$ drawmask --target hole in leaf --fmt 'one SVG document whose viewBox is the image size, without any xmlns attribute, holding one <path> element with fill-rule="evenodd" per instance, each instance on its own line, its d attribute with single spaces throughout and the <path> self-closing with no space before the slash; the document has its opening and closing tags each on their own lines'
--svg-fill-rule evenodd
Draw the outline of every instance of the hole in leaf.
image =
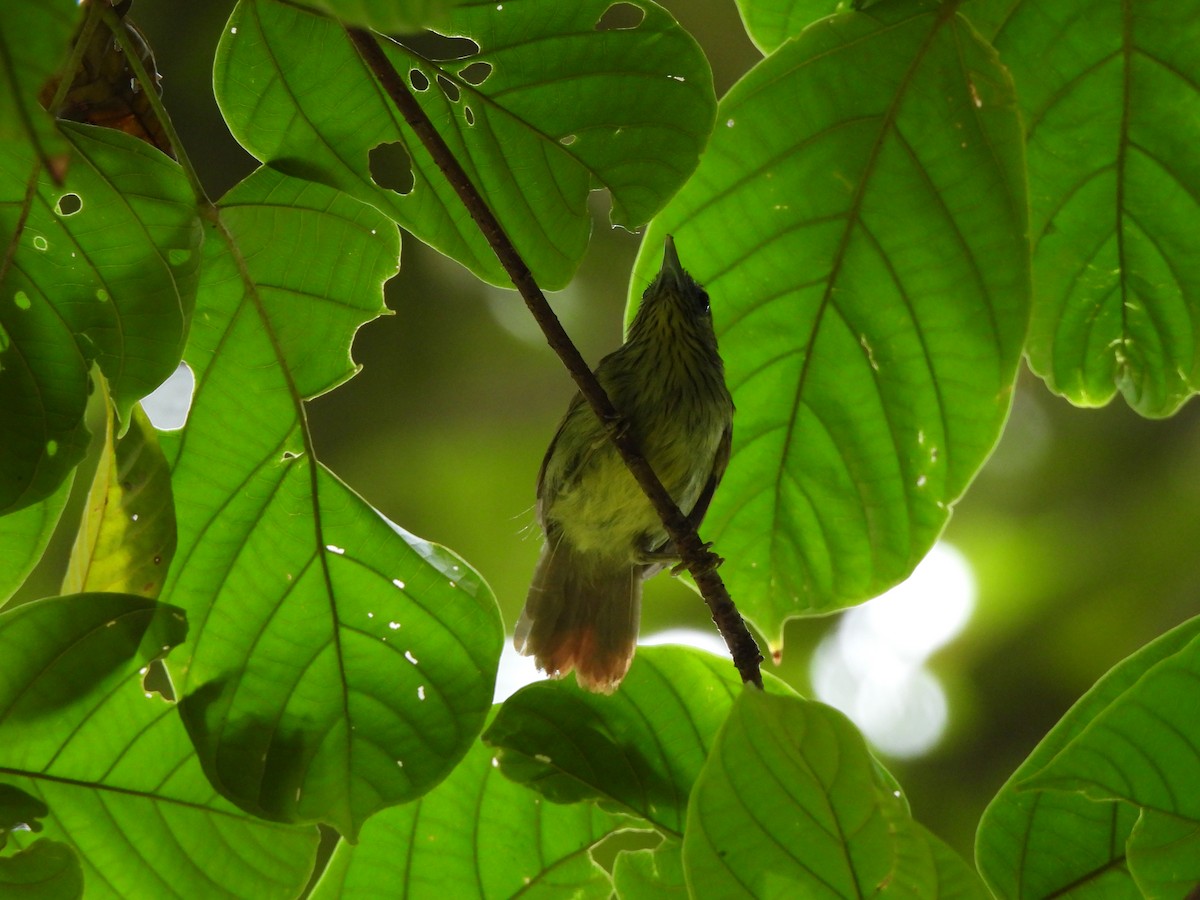
<svg viewBox="0 0 1200 900">
<path fill-rule="evenodd" d="M 440 74 L 437 77 L 438 84 L 443 93 L 450 102 L 458 102 L 461 96 L 461 92 L 458 86 L 453 81 Z"/>
<path fill-rule="evenodd" d="M 423 92 L 429 88 L 430 83 L 427 77 L 419 69 L 412 69 L 409 74 L 409 80 L 415 91 Z"/>
<path fill-rule="evenodd" d="M 631 3 L 621 2 L 613 4 L 607 8 L 595 25 L 595 30 L 601 31 L 612 30 L 627 30 L 636 28 L 644 21 L 645 13 L 643 9 Z"/>
<path fill-rule="evenodd" d="M 60 197 L 56 204 L 55 209 L 58 215 L 65 217 L 73 215 L 79 212 L 82 208 L 82 201 L 79 195 L 75 193 L 68 193 Z"/>
<path fill-rule="evenodd" d="M 480 47 L 475 41 L 464 37 L 451 37 L 430 31 L 415 35 L 410 35 L 397 39 L 398 43 L 428 60 L 440 61 L 464 59 L 478 54 Z"/>
<path fill-rule="evenodd" d="M 577 138 L 576 134 L 569 134 L 560 138 L 560 143 L 564 146 L 570 146 L 576 142 Z"/>
<path fill-rule="evenodd" d="M 141 406 L 154 427 L 161 431 L 171 431 L 181 429 L 186 422 L 193 398 L 195 385 L 195 375 L 186 362 L 181 362 L 174 373 L 170 376 L 150 394 L 142 399 Z"/>
<path fill-rule="evenodd" d="M 464 105 L 464 117 L 468 126 L 473 126 L 475 123 L 475 117 L 473 111 L 470 106 Z"/>
<path fill-rule="evenodd" d="M 149 694 L 157 692 L 166 702 L 175 702 L 176 698 L 175 690 L 168 671 L 161 659 L 156 659 L 149 664 L 143 676 L 142 682 L 144 691 Z"/>
<path fill-rule="evenodd" d="M 402 143 L 394 142 L 378 145 L 369 152 L 369 170 L 372 178 L 377 185 L 402 195 L 407 195 L 413 190 L 415 179 L 410 155 Z"/>
<path fill-rule="evenodd" d="M 478 86 L 484 83 L 492 73 L 493 69 L 492 63 L 478 61 L 472 63 L 460 70 L 458 74 L 461 79 L 474 86 Z"/>
</svg>

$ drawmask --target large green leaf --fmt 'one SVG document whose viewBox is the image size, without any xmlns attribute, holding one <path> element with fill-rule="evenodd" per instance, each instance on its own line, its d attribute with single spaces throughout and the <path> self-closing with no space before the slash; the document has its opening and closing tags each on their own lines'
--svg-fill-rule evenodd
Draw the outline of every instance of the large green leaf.
<svg viewBox="0 0 1200 900">
<path fill-rule="evenodd" d="M 1200 320 L 1200 164 L 1194 151 L 1200 140 L 1200 57 L 1193 51 L 1200 39 L 1200 2 L 1156 0 L 1107 4 L 1076 0 L 1046 3 L 1021 0 L 974 0 L 966 12 L 994 42 L 1015 80 L 1027 126 L 1035 300 L 1028 350 L 1030 363 L 1052 388 L 1080 406 L 1106 405 L 1119 390 L 1133 409 L 1147 416 L 1167 416 L 1200 386 L 1200 353 L 1196 344 Z"/>
<path fill-rule="evenodd" d="M 1008 73 L 950 3 L 903 0 L 823 19 L 757 65 L 720 103 L 718 128 L 697 172 L 648 230 L 633 280 L 634 289 L 647 281 L 664 234 L 673 233 L 684 265 L 707 286 L 736 409 L 732 460 L 706 520 L 728 564 L 721 570 L 741 608 L 777 645 L 783 622 L 792 615 L 829 611 L 870 597 L 905 577 L 930 548 L 959 498 L 997 440 L 1009 407 L 1028 313 L 1028 257 L 1021 133 Z"/>
<path fill-rule="evenodd" d="M 907 805 L 870 755 L 861 736 L 842 714 L 821 704 L 787 696 L 770 695 L 748 687 L 737 700 L 693 789 L 683 841 L 683 862 L 692 895 L 728 898 L 859 897 L 880 894 L 912 898 L 984 896 L 966 865 L 910 818 Z"/>
<path fill-rule="evenodd" d="M 197 381 L 186 428 L 161 440 L 172 466 L 179 535 L 175 564 L 163 595 L 187 609 L 193 629 L 189 657 L 172 661 L 181 675 L 182 714 L 208 774 L 225 794 L 255 814 L 286 821 L 328 821 L 352 837 L 369 814 L 424 793 L 447 773 L 475 739 L 490 705 L 503 630 L 493 598 L 479 577 L 452 553 L 396 529 L 312 458 L 302 402 L 354 374 L 348 351 L 356 327 L 381 312 L 381 283 L 396 271 L 398 240 L 395 226 L 375 210 L 322 185 L 261 169 L 220 201 L 218 226 L 208 241 L 198 311 L 186 355 Z"/>
<path fill-rule="evenodd" d="M 571 680 L 539 682 L 523 688 L 505 702 L 483 738 L 496 749 L 496 757 L 505 775 L 537 790 L 556 803 L 592 799 L 645 819 L 676 838 L 683 833 L 689 792 L 741 684 L 729 661 L 681 646 L 641 647 L 619 692 L 609 698 L 584 691 Z"/>
<path fill-rule="evenodd" d="M 89 392 L 88 368 L 95 361 L 107 379 L 119 418 L 127 420 L 132 404 L 158 386 L 178 365 L 192 308 L 202 234 L 188 183 L 178 165 L 153 147 L 121 132 L 63 123 L 60 130 L 70 149 L 65 180 L 59 186 L 45 169 L 30 183 L 29 158 L 18 145 L 0 145 L 0 233 L 6 236 L 4 267 L 0 274 L 0 416 L 8 425 L 0 442 L 0 512 L 19 508 L 51 494 L 82 456 L 89 436 L 83 420 Z"/>
<path fill-rule="evenodd" d="M 307 879 L 317 844 L 316 829 L 299 830 L 252 819 L 218 796 L 204 776 L 175 710 L 142 688 L 141 667 L 183 639 L 184 621 L 179 610 L 141 597 L 113 594 L 90 594 L 34 601 L 0 616 L 0 783 L 36 798 L 50 809 L 41 835 L 72 845 L 80 857 L 89 898 L 236 896 L 294 898 Z M 10 838 L 21 847 L 33 842 L 33 836 L 17 831 Z"/>
<path fill-rule="evenodd" d="M 1101 894 L 1111 891 L 1127 895 L 1136 890 L 1125 864 L 1126 844 L 1138 818 L 1137 809 L 1125 803 L 1097 802 L 1081 793 L 1069 791 L 1027 790 L 1029 782 L 1037 773 L 1055 771 L 1058 759 L 1091 730 L 1110 707 L 1130 707 L 1129 692 L 1137 689 L 1145 675 L 1200 639 L 1200 618 L 1175 628 L 1114 668 L 1080 699 L 1021 765 L 994 798 L 981 819 L 976 841 L 976 855 L 980 871 L 996 895 L 1017 898 L 1038 898 L 1052 895 L 1071 885 Z M 1124 754 L 1155 751 L 1154 742 L 1138 740 L 1137 745 L 1113 749 Z"/>
<path fill-rule="evenodd" d="M 478 741 L 452 774 L 436 788 L 417 802 L 377 814 L 364 828 L 356 845 L 340 842 L 314 894 L 314 900 L 372 896 L 385 883 L 395 896 L 505 898 L 514 896 L 608 900 L 613 889 L 609 877 L 590 857 L 590 848 L 622 825 L 622 820 L 598 810 L 590 803 L 567 805 L 547 803 L 535 793 L 502 777 L 491 750 Z"/>
<path fill-rule="evenodd" d="M 596 29 L 609 0 L 562 3 L 555 0 L 488 1 L 463 4 L 450 15 L 445 31 L 475 39 L 479 53 L 434 61 L 389 41 L 385 51 L 544 287 L 559 288 L 569 280 L 583 254 L 591 225 L 586 203 L 590 189 L 606 187 L 613 197 L 613 221 L 631 228 L 647 221 L 692 172 L 712 125 L 715 104 L 710 71 L 700 48 L 660 6 L 640 0 L 644 18 L 634 29 Z M 322 181 L 379 207 L 414 234 L 497 285 L 508 279 L 451 187 L 354 52 L 336 23 L 270 0 L 243 0 L 234 12 L 218 50 L 215 78 L 218 101 L 234 134 L 255 156 L 300 177 Z M 379 187 L 372 178 L 369 152 L 388 142 L 401 145 L 411 172 L 412 188 L 401 193 Z"/>
</svg>

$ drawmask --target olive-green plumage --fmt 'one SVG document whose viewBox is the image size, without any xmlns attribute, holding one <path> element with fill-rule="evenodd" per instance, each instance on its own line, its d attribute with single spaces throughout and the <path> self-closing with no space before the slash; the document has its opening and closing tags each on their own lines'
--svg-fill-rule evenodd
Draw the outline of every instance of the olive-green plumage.
<svg viewBox="0 0 1200 900">
<path fill-rule="evenodd" d="M 640 613 L 641 581 L 659 571 L 674 553 L 658 516 L 625 465 L 592 410 L 577 393 L 546 453 L 538 479 L 537 516 L 546 538 L 514 637 L 516 648 L 553 676 L 575 671 L 580 684 L 589 690 L 612 692 L 623 678 L 634 653 Z M 733 403 L 726 387 L 706 293 L 681 267 L 672 239 L 668 237 L 661 271 L 646 291 L 624 345 L 600 361 L 595 373 L 648 462 L 682 511 L 698 526 L 729 459 Z"/>
</svg>

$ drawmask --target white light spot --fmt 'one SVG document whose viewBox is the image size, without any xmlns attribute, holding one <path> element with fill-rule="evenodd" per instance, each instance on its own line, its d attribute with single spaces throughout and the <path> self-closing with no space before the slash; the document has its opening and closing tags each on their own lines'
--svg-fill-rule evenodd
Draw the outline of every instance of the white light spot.
<svg viewBox="0 0 1200 900">
<path fill-rule="evenodd" d="M 922 488 L 926 485 L 927 481 L 927 477 L 923 474 L 917 477 L 916 485 L 918 488 Z"/>
<path fill-rule="evenodd" d="M 493 756 L 491 760 L 491 764 L 493 768 L 500 768 L 500 762 L 498 757 Z"/>
<path fill-rule="evenodd" d="M 399 579 L 393 579 L 392 583 L 398 588 L 402 590 L 406 588 L 405 582 Z"/>
<path fill-rule="evenodd" d="M 423 701 L 426 699 L 425 688 L 424 684 L 417 687 L 417 695 L 419 700 Z"/>
<path fill-rule="evenodd" d="M 929 751 L 939 741 L 948 720 L 947 700 L 940 684 L 924 664 L 932 653 L 952 640 L 965 626 L 974 603 L 975 583 L 968 562 L 955 548 L 939 542 L 906 581 L 871 602 L 845 612 L 837 628 L 822 641 L 813 657 L 812 676 L 816 697 L 844 711 L 882 752 L 897 757 L 917 757 Z"/>
<path fill-rule="evenodd" d="M 139 518 L 139 514 L 135 513 L 131 515 L 131 520 L 136 522 Z"/>
<path fill-rule="evenodd" d="M 511 640 L 506 640 L 503 645 L 497 670 L 493 698 L 493 703 L 500 703 L 507 699 L 524 686 L 546 679 L 546 675 L 537 670 L 534 660 L 530 657 L 520 655 L 514 647 Z"/>
<path fill-rule="evenodd" d="M 552 763 L 552 759 L 548 756 L 540 753 L 535 755 L 535 759 L 540 762 L 547 765 Z"/>
<path fill-rule="evenodd" d="M 448 584 L 450 588 L 455 588 L 457 584 L 453 581 L 449 581 Z"/>
<path fill-rule="evenodd" d="M 404 765 L 403 761 L 398 759 L 396 762 L 398 766 L 399 767 L 403 769 Z"/>
<path fill-rule="evenodd" d="M 389 621 L 388 626 L 391 630 L 397 630 L 401 628 L 401 623 L 394 621 Z"/>
<path fill-rule="evenodd" d="M 973 81 L 968 81 L 969 91 L 974 105 L 978 108 L 982 108 L 983 104 L 983 101 Z"/>
<path fill-rule="evenodd" d="M 368 618 L 372 618 L 374 617 L 374 613 L 372 612 L 368 612 L 367 615 Z"/>
<path fill-rule="evenodd" d="M 236 26 L 234 26 L 230 28 L 230 33 L 233 34 L 237 34 L 238 30 Z"/>
<path fill-rule="evenodd" d="M 145 676 L 148 671 L 148 666 L 145 666 L 140 669 L 139 670 L 139 675 Z"/>
<path fill-rule="evenodd" d="M 339 555 L 344 555 L 345 549 L 332 544 L 327 544 L 326 549 L 330 552 Z"/>
<path fill-rule="evenodd" d="M 726 128 L 731 128 L 735 126 L 735 121 L 732 117 L 725 122 Z"/>
<path fill-rule="evenodd" d="M 412 654 L 411 650 L 406 650 L 404 654 L 405 657 L 411 664 L 416 665 L 418 664 L 418 659 Z"/>
</svg>

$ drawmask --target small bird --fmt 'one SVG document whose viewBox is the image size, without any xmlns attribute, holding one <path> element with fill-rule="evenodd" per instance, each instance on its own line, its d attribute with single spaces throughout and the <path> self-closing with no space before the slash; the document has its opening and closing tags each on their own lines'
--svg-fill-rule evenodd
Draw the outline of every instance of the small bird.
<svg viewBox="0 0 1200 900">
<path fill-rule="evenodd" d="M 562 676 L 574 670 L 579 684 L 590 691 L 612 693 L 632 663 L 639 624 L 642 581 L 678 559 L 659 518 L 608 437 L 607 431 L 580 394 L 575 395 L 547 451 L 538 476 L 536 514 L 545 538 L 523 611 L 515 629 L 514 646 L 551 676 Z M 624 345 L 600 361 L 594 373 L 620 415 L 622 423 L 682 512 L 698 527 L 729 461 L 734 405 L 725 383 L 707 295 L 682 267 L 671 236 L 667 236 L 662 269 L 646 290 Z"/>
</svg>

